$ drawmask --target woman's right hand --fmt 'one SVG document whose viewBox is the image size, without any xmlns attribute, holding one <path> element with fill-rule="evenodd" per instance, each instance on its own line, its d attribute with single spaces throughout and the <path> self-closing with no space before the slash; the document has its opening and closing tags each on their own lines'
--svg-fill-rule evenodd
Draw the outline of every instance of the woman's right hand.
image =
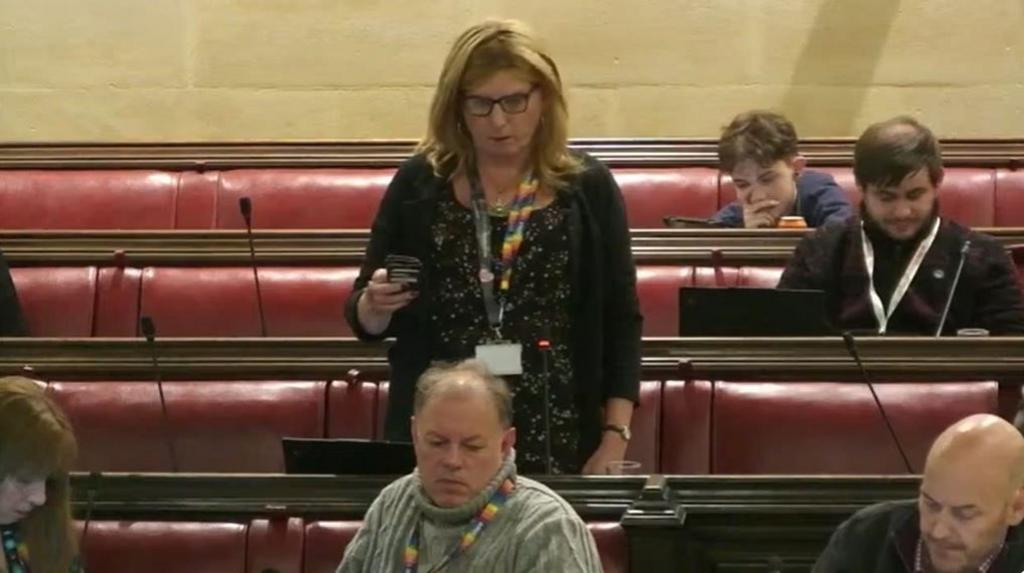
<svg viewBox="0 0 1024 573">
<path fill-rule="evenodd" d="M 357 306 L 358 318 L 364 329 L 371 334 L 380 334 L 386 329 L 394 312 L 406 306 L 416 298 L 418 291 L 402 291 L 402 285 L 388 282 L 386 269 L 378 268 L 373 274 L 358 302 Z"/>
</svg>

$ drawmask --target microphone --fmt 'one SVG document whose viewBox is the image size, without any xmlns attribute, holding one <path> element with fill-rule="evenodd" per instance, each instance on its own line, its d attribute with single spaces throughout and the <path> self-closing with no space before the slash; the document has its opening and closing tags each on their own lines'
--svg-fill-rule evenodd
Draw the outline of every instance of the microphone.
<svg viewBox="0 0 1024 573">
<path fill-rule="evenodd" d="M 178 469 L 177 458 L 174 443 L 168 427 L 168 418 L 166 402 L 163 390 L 161 370 L 159 366 L 158 357 L 155 340 L 155 327 L 152 318 L 148 316 L 142 316 L 140 320 L 141 329 L 146 339 L 151 352 L 153 371 L 153 375 L 156 382 L 159 396 L 162 413 L 162 428 L 171 463 L 172 472 L 177 473 Z"/>
<path fill-rule="evenodd" d="M 934 336 L 940 337 L 949 313 L 954 295 L 960 279 L 971 242 L 968 238 L 964 242 L 960 250 L 960 256 L 958 264 L 944 307 L 943 311 Z"/>
<path fill-rule="evenodd" d="M 91 523 L 91 516 L 95 501 L 98 494 L 101 482 L 102 475 L 99 471 L 94 471 L 89 474 L 90 477 L 85 516 L 82 533 L 79 540 L 80 551 L 84 554 L 84 546 L 90 523 Z"/>
<path fill-rule="evenodd" d="M 243 218 L 245 222 L 251 263 L 255 284 L 261 335 L 263 338 L 267 337 L 267 330 L 262 298 L 254 241 L 252 233 L 252 203 L 250 197 L 246 196 L 239 199 L 239 207 Z"/>
<path fill-rule="evenodd" d="M 543 335 L 537 342 L 537 348 L 540 350 L 542 362 L 543 392 L 544 415 L 543 420 L 544 427 L 545 453 L 545 471 L 546 475 L 552 475 L 552 467 L 550 409 L 551 409 L 550 400 L 549 357 L 551 346 L 549 331 L 549 327 L 545 325 L 543 328 Z"/>
<path fill-rule="evenodd" d="M 724 273 L 722 269 L 723 259 L 722 253 L 720 249 L 716 248 L 711 250 L 711 262 L 712 262 L 715 279 L 715 285 L 717 288 L 721 288 L 725 287 L 725 282 Z"/>
<path fill-rule="evenodd" d="M 858 366 L 862 379 L 866 383 L 877 406 L 885 424 L 907 470 L 909 474 L 914 474 L 915 472 L 897 436 L 889 418 L 875 390 L 872 382 L 858 352 L 853 334 L 849 331 L 843 331 L 842 336 L 849 354 Z"/>
</svg>

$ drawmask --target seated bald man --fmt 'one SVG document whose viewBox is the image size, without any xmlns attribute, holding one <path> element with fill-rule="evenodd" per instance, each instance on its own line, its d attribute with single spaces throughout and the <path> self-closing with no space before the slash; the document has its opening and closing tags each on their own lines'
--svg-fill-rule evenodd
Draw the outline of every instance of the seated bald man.
<svg viewBox="0 0 1024 573">
<path fill-rule="evenodd" d="M 501 573 L 548 571 L 577 573 L 602 571 L 594 540 L 581 519 L 565 501 L 544 485 L 516 474 L 514 457 L 515 429 L 511 426 L 512 404 L 510 393 L 504 381 L 488 372 L 481 362 L 470 360 L 453 365 L 434 367 L 423 374 L 417 384 L 413 408 L 412 431 L 417 463 L 417 470 L 386 487 L 367 512 L 363 526 L 347 548 L 338 573 L 394 571 L 440 571 L 447 573 L 482 571 Z"/>
<path fill-rule="evenodd" d="M 995 416 L 984 414 L 965 418 L 944 431 L 936 440 L 929 452 L 917 501 L 883 503 L 861 510 L 839 527 L 813 569 L 814 573 L 886 573 L 890 572 L 959 573 L 1020 573 L 1024 567 L 1024 528 L 1019 525 L 1024 517 L 1024 438 L 1011 424 Z"/>
</svg>

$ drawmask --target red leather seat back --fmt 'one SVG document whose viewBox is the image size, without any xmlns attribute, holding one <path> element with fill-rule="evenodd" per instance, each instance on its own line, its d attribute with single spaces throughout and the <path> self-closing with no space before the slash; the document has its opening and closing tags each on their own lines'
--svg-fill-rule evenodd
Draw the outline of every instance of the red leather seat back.
<svg viewBox="0 0 1024 573">
<path fill-rule="evenodd" d="M 628 539 L 622 526 L 616 522 L 588 522 L 587 527 L 595 540 L 604 573 L 629 573 L 629 552 Z"/>
<path fill-rule="evenodd" d="M 239 381 L 221 382 L 205 381 L 200 382 L 165 382 L 164 387 L 170 430 L 175 439 L 176 453 L 181 471 L 200 472 L 284 472 L 284 464 L 281 437 L 319 438 L 324 436 L 326 405 L 326 381 Z"/>
<path fill-rule="evenodd" d="M 98 337 L 133 337 L 139 335 L 138 316 L 142 269 L 125 267 L 106 267 L 98 269 L 96 307 L 93 334 Z"/>
<path fill-rule="evenodd" d="M 678 315 L 679 288 L 693 285 L 693 268 L 688 266 L 656 265 L 640 265 L 637 269 L 637 287 L 640 310 L 644 318 L 643 327 L 643 335 L 647 337 L 673 337 L 679 334 Z"/>
<path fill-rule="evenodd" d="M 866 384 L 859 383 L 781 383 L 717 382 L 715 386 L 712 445 L 713 474 L 896 474 L 907 472 Z M 927 449 L 940 431 L 957 420 L 972 413 L 996 411 L 997 385 L 992 382 L 876 385 L 875 389 L 915 470 L 920 472 Z"/>
<path fill-rule="evenodd" d="M 239 209 L 239 197 L 251 197 L 253 229 L 370 229 L 385 190 L 395 173 L 395 169 L 290 169 L 244 169 L 221 172 L 216 204 L 215 228 L 228 229 L 244 228 L 244 222 Z"/>
<path fill-rule="evenodd" d="M 944 178 L 939 190 L 940 214 L 963 225 L 971 227 L 990 227 L 995 225 L 996 195 L 995 172 L 990 169 L 956 167 L 946 169 Z"/>
<path fill-rule="evenodd" d="M 349 337 L 353 335 L 344 316 L 344 306 L 359 271 L 358 267 L 329 268 L 325 267 L 266 267 L 259 270 L 268 335 L 279 337 Z"/>
<path fill-rule="evenodd" d="M 97 267 L 86 266 L 82 267 L 23 267 L 11 269 L 11 274 L 30 336 L 37 337 L 90 337 L 93 333 L 93 324 L 96 299 Z"/>
<path fill-rule="evenodd" d="M 711 467 L 710 454 L 712 383 L 705 381 L 666 381 L 664 387 L 662 399 L 661 472 L 667 474 L 709 474 Z"/>
<path fill-rule="evenodd" d="M 144 270 L 142 279 L 141 314 L 153 317 L 158 335 L 168 337 L 201 336 L 205 337 L 260 336 L 259 308 L 252 268 L 240 267 L 152 267 Z M 343 316 L 343 306 L 358 270 L 353 268 L 289 267 L 259 267 L 259 274 L 268 336 L 341 336 L 352 335 Z"/>
<path fill-rule="evenodd" d="M 175 173 L 147 170 L 42 170 L 38 171 L 0 170 L 0 229 L 173 229 L 175 220 L 175 201 L 180 177 Z"/>
<path fill-rule="evenodd" d="M 282 437 L 323 437 L 325 418 L 326 382 L 278 381 L 196 382 L 164 382 L 167 413 L 165 421 L 156 384 L 145 382 L 55 382 L 50 389 L 68 414 L 78 437 L 80 450 L 78 469 L 89 471 L 172 471 L 168 440 L 173 441 L 178 471 L 199 472 L 284 472 L 284 464 L 280 441 Z"/>
<path fill-rule="evenodd" d="M 628 223 L 631 228 L 664 228 L 664 216 L 670 215 L 707 218 L 715 214 L 718 208 L 718 175 L 715 169 L 699 167 L 671 168 L 618 168 L 613 170 L 613 174 L 623 194 L 627 209 Z"/>
<path fill-rule="evenodd" d="M 661 433 L 662 382 L 658 381 L 642 381 L 640 387 L 640 399 L 631 420 L 631 427 L 632 437 L 626 452 L 626 459 L 639 462 L 643 473 L 658 473 L 660 457 L 659 453 Z"/>
<path fill-rule="evenodd" d="M 374 439 L 376 435 L 378 408 L 377 385 L 371 382 L 355 381 L 332 381 L 328 388 L 327 438 L 347 438 Z"/>
<path fill-rule="evenodd" d="M 383 381 L 378 384 L 377 403 L 377 420 L 376 435 L 377 439 L 384 439 L 386 434 L 385 430 L 387 414 L 387 408 L 389 392 L 389 382 Z M 411 440 L 411 435 L 409 439 Z"/>
<path fill-rule="evenodd" d="M 296 517 L 282 517 L 270 519 L 255 519 L 249 525 L 247 536 L 247 573 L 262 573 L 271 568 L 278 573 L 301 573 L 303 569 L 304 532 L 305 526 L 303 519 Z"/>
<path fill-rule="evenodd" d="M 86 571 L 108 573 L 244 573 L 246 569 L 246 525 L 238 523 L 212 522 L 95 521 L 90 522 L 83 546 L 83 558 Z"/>
<path fill-rule="evenodd" d="M 995 227 L 1024 227 L 1024 171 L 1012 171 L 1000 169 L 996 171 L 995 210 Z"/>
<path fill-rule="evenodd" d="M 170 471 L 172 467 L 167 447 L 157 387 L 155 383 L 94 381 L 90 382 L 53 382 L 49 390 L 67 414 L 75 431 L 79 447 L 76 469 L 82 471 L 140 471 L 153 472 Z"/>
<path fill-rule="evenodd" d="M 316 521 L 306 525 L 305 537 L 304 568 L 304 573 L 334 573 L 341 561 L 348 544 L 361 526 L 361 521 Z"/>
</svg>

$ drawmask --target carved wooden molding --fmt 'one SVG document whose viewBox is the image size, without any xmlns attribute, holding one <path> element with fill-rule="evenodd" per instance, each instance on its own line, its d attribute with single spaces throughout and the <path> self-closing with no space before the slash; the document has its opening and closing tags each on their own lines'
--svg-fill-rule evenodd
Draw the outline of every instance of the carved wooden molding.
<svg viewBox="0 0 1024 573">
<path fill-rule="evenodd" d="M 396 167 L 413 152 L 416 143 L 411 140 L 350 140 L 336 141 L 166 143 L 0 143 L 0 169 L 134 169 L 203 170 L 265 167 Z M 717 166 L 716 140 L 710 139 L 635 138 L 577 139 L 571 143 L 574 148 L 586 151 L 613 166 Z M 942 142 L 944 163 L 951 166 L 980 166 L 1017 168 L 1024 164 L 1024 139 L 997 139 L 993 140 L 946 140 Z M 800 142 L 801 153 L 815 165 L 851 165 L 854 139 L 807 139 Z"/>
<path fill-rule="evenodd" d="M 15 266 L 38 265 L 186 266 L 250 264 L 249 248 L 245 232 L 232 230 L 206 230 L 202 231 L 0 231 L 0 246 L 9 262 Z M 631 231 L 633 254 L 638 263 L 709 264 L 712 251 L 719 250 L 726 265 L 782 265 L 808 230 L 760 229 L 635 229 Z M 359 265 L 363 259 L 370 232 L 366 230 L 266 230 L 253 232 L 258 263 L 280 265 Z M 983 228 L 977 230 L 992 235 L 1008 247 L 1024 245 L 1024 228 Z"/>
<path fill-rule="evenodd" d="M 365 343 L 345 338 L 169 338 L 156 341 L 162 374 L 168 380 L 304 378 L 312 376 L 341 380 L 378 380 L 387 378 L 386 345 Z M 802 381 L 813 380 L 858 381 L 862 378 L 839 337 L 816 338 L 647 338 L 642 345 L 644 375 L 678 379 Z M 863 362 L 876 382 L 964 380 L 1024 381 L 1024 337 L 960 338 L 863 338 L 857 343 Z M 34 339 L 0 339 L 0 374 L 21 374 L 26 366 L 45 379 L 109 379 L 148 380 L 152 378 L 151 353 L 143 339 Z"/>
</svg>

